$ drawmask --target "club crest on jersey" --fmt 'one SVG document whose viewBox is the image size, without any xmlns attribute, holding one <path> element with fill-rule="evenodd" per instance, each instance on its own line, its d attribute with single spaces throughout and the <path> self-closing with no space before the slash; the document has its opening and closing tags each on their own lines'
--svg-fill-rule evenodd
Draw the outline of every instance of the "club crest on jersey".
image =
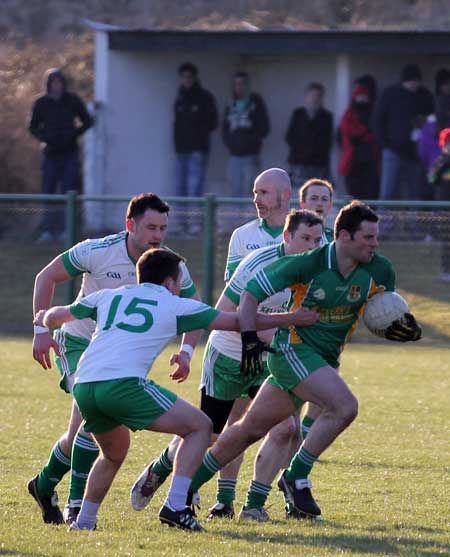
<svg viewBox="0 0 450 557">
<path fill-rule="evenodd" d="M 358 285 L 352 285 L 347 296 L 347 300 L 350 302 L 355 302 L 360 300 L 361 296 L 361 287 Z"/>
<path fill-rule="evenodd" d="M 313 297 L 318 300 L 324 300 L 326 296 L 325 292 L 322 288 L 318 288 L 320 289 L 315 290 L 312 294 Z"/>
</svg>

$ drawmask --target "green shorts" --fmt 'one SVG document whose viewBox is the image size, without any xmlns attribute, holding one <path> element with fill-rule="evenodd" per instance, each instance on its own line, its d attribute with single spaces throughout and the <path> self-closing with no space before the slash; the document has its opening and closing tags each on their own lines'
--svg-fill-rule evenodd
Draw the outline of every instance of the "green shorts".
<svg viewBox="0 0 450 557">
<path fill-rule="evenodd" d="M 85 421 L 84 431 L 96 433 L 103 433 L 111 430 L 123 424 L 133 431 L 140 430 L 146 428 L 171 408 L 177 399 L 175 394 L 151 381 L 137 377 L 75 384 L 73 393 L 82 416 Z"/>
<path fill-rule="evenodd" d="M 267 364 L 265 362 L 263 372 L 254 377 L 242 375 L 240 368 L 240 361 L 229 357 L 221 353 L 208 342 L 205 348 L 202 369 L 202 373 L 200 389 L 204 388 L 207 395 L 214 398 L 222 400 L 235 400 L 242 397 L 247 397 L 250 390 L 261 385 L 269 375 Z"/>
<path fill-rule="evenodd" d="M 294 387 L 316 370 L 322 367 L 334 367 L 310 347 L 304 343 L 296 344 L 287 344 L 275 343 L 271 346 L 277 351 L 273 354 L 269 352 L 268 361 L 269 371 L 281 388 L 288 391 L 292 391 Z"/>
<path fill-rule="evenodd" d="M 54 339 L 57 343 L 60 351 L 60 356 L 55 359 L 57 367 L 61 375 L 60 384 L 60 388 L 68 393 L 72 392 L 74 377 L 72 377 L 76 370 L 79 361 L 83 353 L 86 349 L 90 342 L 90 341 L 81 337 L 74 336 L 62 331 L 61 329 L 54 330 Z"/>
<path fill-rule="evenodd" d="M 269 375 L 268 380 L 267 378 L 266 384 L 268 384 L 280 389 L 280 390 L 287 391 L 297 411 L 300 411 L 303 406 L 305 402 L 293 392 L 281 386 L 274 377 L 273 375 Z"/>
</svg>

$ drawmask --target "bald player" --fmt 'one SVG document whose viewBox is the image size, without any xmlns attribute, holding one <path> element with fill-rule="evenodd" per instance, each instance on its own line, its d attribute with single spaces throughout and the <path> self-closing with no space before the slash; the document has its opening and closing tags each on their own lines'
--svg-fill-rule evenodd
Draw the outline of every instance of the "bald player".
<svg viewBox="0 0 450 557">
<path fill-rule="evenodd" d="M 257 249 L 280 244 L 283 240 L 282 233 L 286 217 L 289 211 L 289 204 L 292 193 L 292 189 L 289 175 L 285 170 L 278 168 L 271 168 L 261 173 L 255 180 L 253 190 L 253 198 L 258 218 L 251 221 L 235 229 L 230 238 L 225 274 L 225 282 L 229 281 L 238 265 L 247 254 Z"/>
</svg>

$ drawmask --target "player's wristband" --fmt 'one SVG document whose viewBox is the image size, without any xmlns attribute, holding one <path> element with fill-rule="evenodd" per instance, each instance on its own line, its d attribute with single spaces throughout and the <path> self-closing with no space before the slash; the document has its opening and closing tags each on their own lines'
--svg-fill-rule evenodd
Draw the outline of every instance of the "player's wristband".
<svg viewBox="0 0 450 557">
<path fill-rule="evenodd" d="M 34 325 L 34 334 L 49 333 L 50 331 L 48 327 L 38 325 Z"/>
<path fill-rule="evenodd" d="M 189 356 L 189 357 L 191 360 L 194 352 L 194 347 L 188 344 L 182 344 L 180 348 L 180 352 L 182 351 L 186 352 Z"/>
</svg>

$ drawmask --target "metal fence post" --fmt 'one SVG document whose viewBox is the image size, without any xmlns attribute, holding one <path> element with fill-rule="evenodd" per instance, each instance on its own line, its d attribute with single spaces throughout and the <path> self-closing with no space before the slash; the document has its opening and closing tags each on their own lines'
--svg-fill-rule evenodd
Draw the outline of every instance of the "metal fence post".
<svg viewBox="0 0 450 557">
<path fill-rule="evenodd" d="M 76 227 L 77 197 L 77 193 L 74 189 L 67 192 L 66 201 L 66 247 L 67 249 L 73 246 L 76 242 Z M 73 280 L 71 280 L 66 282 L 65 300 L 67 304 L 72 303 L 75 297 L 75 285 Z"/>
<path fill-rule="evenodd" d="M 209 305 L 213 305 L 214 287 L 214 265 L 215 243 L 216 213 L 217 202 L 215 194 L 205 194 L 204 215 L 204 230 L 203 253 L 203 267 L 202 290 L 202 300 Z"/>
</svg>

